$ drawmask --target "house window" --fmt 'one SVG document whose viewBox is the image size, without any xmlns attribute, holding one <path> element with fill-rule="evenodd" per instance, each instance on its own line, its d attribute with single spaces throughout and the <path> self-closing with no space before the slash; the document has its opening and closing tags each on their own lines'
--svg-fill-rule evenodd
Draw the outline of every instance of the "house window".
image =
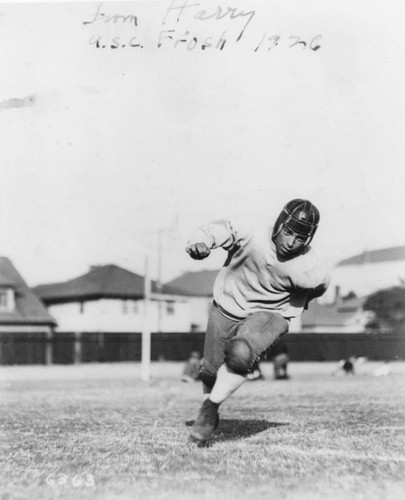
<svg viewBox="0 0 405 500">
<path fill-rule="evenodd" d="M 8 307 L 8 299 L 7 292 L 5 291 L 0 291 L 0 310 L 2 311 L 6 311 Z"/>
<path fill-rule="evenodd" d="M 84 302 L 80 302 L 79 305 L 79 310 L 80 314 L 84 314 L 85 305 Z"/>
<path fill-rule="evenodd" d="M 128 314 L 128 302 L 127 300 L 123 300 L 122 303 L 122 312 L 124 315 Z"/>
<path fill-rule="evenodd" d="M 11 289 L 0 289 L 0 312 L 12 312 L 15 308 L 15 302 L 14 291 Z"/>
<path fill-rule="evenodd" d="M 166 314 L 169 316 L 173 316 L 175 313 L 175 307 L 174 302 L 166 302 Z"/>
<path fill-rule="evenodd" d="M 135 315 L 139 314 L 139 306 L 138 301 L 134 301 L 133 304 L 133 312 Z"/>
</svg>

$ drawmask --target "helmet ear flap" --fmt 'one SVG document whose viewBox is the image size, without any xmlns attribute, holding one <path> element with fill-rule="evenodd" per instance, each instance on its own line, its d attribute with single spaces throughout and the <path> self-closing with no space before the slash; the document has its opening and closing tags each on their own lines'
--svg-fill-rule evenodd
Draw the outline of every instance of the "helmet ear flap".
<svg viewBox="0 0 405 500">
<path fill-rule="evenodd" d="M 274 226 L 272 236 L 273 239 L 279 234 L 283 226 L 284 225 L 280 222 L 277 223 L 277 220 L 276 223 Z"/>
<path fill-rule="evenodd" d="M 284 207 L 282 211 L 279 215 L 274 225 L 274 227 L 272 237 L 275 238 L 280 232 L 285 223 L 289 217 L 289 215 L 286 209 L 286 207 Z"/>
</svg>

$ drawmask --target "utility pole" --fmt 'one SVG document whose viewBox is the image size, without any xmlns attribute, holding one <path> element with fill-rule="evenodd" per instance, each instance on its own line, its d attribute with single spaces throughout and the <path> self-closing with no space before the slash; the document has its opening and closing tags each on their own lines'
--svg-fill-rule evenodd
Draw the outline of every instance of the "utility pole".
<svg viewBox="0 0 405 500">
<path fill-rule="evenodd" d="M 164 301 L 162 299 L 162 295 L 163 285 L 162 281 L 163 261 L 163 247 L 164 235 L 173 233 L 173 227 L 170 228 L 153 230 L 147 232 L 149 234 L 157 237 L 157 272 L 156 287 L 157 315 L 157 331 L 161 333 L 163 325 Z M 153 252 L 156 250 L 154 248 Z"/>
<path fill-rule="evenodd" d="M 146 256 L 145 261 L 144 293 L 144 321 L 142 335 L 142 347 L 141 370 L 141 379 L 147 382 L 150 378 L 151 352 L 151 339 L 150 316 L 151 287 L 149 264 L 149 258 Z"/>
<path fill-rule="evenodd" d="M 156 292 L 160 295 L 162 292 L 162 236 L 163 230 L 157 230 L 158 241 L 158 245 L 157 249 L 158 253 L 157 272 Z M 162 306 L 163 306 L 162 302 L 159 297 L 157 302 L 158 306 L 158 332 L 162 332 Z"/>
</svg>

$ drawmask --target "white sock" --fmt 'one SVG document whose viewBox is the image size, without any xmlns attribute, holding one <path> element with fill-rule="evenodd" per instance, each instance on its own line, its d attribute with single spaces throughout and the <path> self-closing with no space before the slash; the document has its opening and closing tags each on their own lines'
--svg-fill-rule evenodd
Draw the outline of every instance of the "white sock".
<svg viewBox="0 0 405 500">
<path fill-rule="evenodd" d="M 215 403 L 220 404 L 222 403 L 245 382 L 246 376 L 237 373 L 231 370 L 224 364 L 219 368 L 217 375 L 217 379 L 213 388 L 210 395 L 208 395 L 210 400 Z"/>
</svg>

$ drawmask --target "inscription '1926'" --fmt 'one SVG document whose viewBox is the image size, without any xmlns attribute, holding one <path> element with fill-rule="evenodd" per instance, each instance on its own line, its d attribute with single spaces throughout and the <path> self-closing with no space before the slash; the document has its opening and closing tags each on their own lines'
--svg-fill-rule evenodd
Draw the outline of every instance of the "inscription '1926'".
<svg viewBox="0 0 405 500">
<path fill-rule="evenodd" d="M 188 51 L 212 49 L 222 51 L 231 43 L 239 42 L 256 14 L 256 10 L 244 10 L 229 6 L 223 7 L 218 5 L 210 10 L 202 10 L 200 3 L 190 0 L 171 0 L 170 6 L 165 10 L 160 31 L 156 39 L 156 48 L 184 49 Z M 107 14 L 103 9 L 103 5 L 99 4 L 90 19 L 82 22 L 87 26 L 100 26 L 104 24 L 114 24 L 117 28 L 113 34 L 110 29 L 108 34 L 93 34 L 89 40 L 89 44 L 99 49 L 144 49 L 143 35 L 139 31 L 139 17 L 133 13 L 125 15 L 119 13 Z M 251 50 L 255 52 L 272 52 L 278 47 L 307 49 L 314 52 L 318 51 L 321 47 L 320 43 L 321 35 L 317 35 L 303 39 L 299 36 L 276 35 L 264 33 L 260 39 L 252 42 Z M 195 20 L 204 22 L 212 20 L 211 24 L 206 22 L 204 31 L 193 32 L 185 28 L 187 21 L 195 24 Z M 214 25 L 220 26 L 221 30 L 213 30 Z M 124 30 L 124 26 L 128 27 L 130 31 Z M 239 19 L 243 24 L 237 23 Z M 120 27 L 120 31 L 116 30 Z"/>
</svg>

